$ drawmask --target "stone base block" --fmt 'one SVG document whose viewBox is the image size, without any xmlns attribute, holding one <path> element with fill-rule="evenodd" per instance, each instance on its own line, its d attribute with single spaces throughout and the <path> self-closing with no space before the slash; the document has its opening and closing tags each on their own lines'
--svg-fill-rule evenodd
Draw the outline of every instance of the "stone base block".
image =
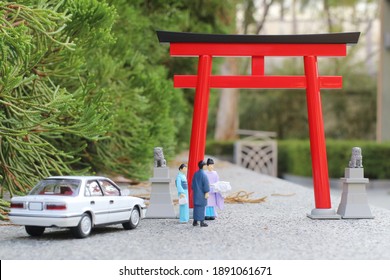
<svg viewBox="0 0 390 280">
<path fill-rule="evenodd" d="M 162 218 L 167 219 L 171 218 L 174 219 L 178 218 L 178 217 L 174 210 L 173 205 L 163 204 L 158 204 L 154 203 L 156 204 L 151 204 L 148 208 L 146 212 L 146 217 L 144 218 Z"/>
<path fill-rule="evenodd" d="M 171 179 L 169 177 L 169 169 L 164 167 L 158 167 L 154 169 L 154 177 L 150 179 L 151 184 L 152 182 L 151 189 L 150 204 L 146 212 L 146 218 L 177 218 L 177 214 L 176 214 L 172 200 L 170 189 L 170 183 Z"/>
<path fill-rule="evenodd" d="M 369 181 L 366 177 L 365 179 L 362 174 L 361 178 L 356 177 L 352 177 L 342 178 L 343 184 L 343 189 L 340 203 L 337 212 L 344 219 L 370 219 L 374 218 L 372 214 L 369 206 L 367 197 L 366 186 Z M 349 175 L 354 175 L 350 173 L 357 169 L 359 173 L 364 168 L 346 168 L 346 172 L 345 175 L 347 175 L 347 170 Z"/>
<path fill-rule="evenodd" d="M 310 214 L 307 214 L 307 218 L 308 217 L 312 219 L 316 219 L 329 220 L 329 219 L 333 220 L 337 220 L 341 219 L 341 216 L 336 213 L 335 210 L 331 209 L 320 209 L 316 208 L 312 210 Z"/>
<path fill-rule="evenodd" d="M 362 191 L 362 187 L 360 184 L 356 185 L 357 189 L 354 189 L 355 186 L 351 186 L 350 184 L 343 185 L 343 191 L 340 204 L 338 208 L 337 213 L 342 216 L 343 219 L 370 219 L 374 218 L 372 214 L 368 203 L 367 196 L 365 189 L 365 185 Z"/>
<path fill-rule="evenodd" d="M 364 178 L 364 169 L 362 168 L 345 168 L 345 178 Z"/>
<path fill-rule="evenodd" d="M 158 178 L 164 179 L 168 179 L 169 177 L 169 168 L 165 167 L 157 167 L 155 168 L 154 169 L 154 174 L 153 172 L 154 178 L 152 179 L 160 179 Z"/>
</svg>

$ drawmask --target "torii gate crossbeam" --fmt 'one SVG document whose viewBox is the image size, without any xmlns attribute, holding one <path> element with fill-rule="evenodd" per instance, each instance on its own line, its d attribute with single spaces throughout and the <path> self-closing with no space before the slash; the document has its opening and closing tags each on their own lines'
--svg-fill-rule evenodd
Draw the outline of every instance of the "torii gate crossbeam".
<svg viewBox="0 0 390 280">
<path fill-rule="evenodd" d="M 188 168 L 188 185 L 191 186 L 192 177 L 197 168 L 197 163 L 204 159 L 210 88 L 279 88 L 306 89 L 310 143 L 315 202 L 315 207 L 308 216 L 314 219 L 336 219 L 340 218 L 331 207 L 325 137 L 323 122 L 320 89 L 342 88 L 342 76 L 319 76 L 317 61 L 317 56 L 347 56 L 347 44 L 356 44 L 360 35 L 360 32 L 321 34 L 293 35 L 220 35 L 157 31 L 160 43 L 170 43 L 170 56 L 199 56 L 197 75 L 174 75 L 174 86 L 178 88 L 196 88 L 195 97 Z M 216 56 L 241 56 L 252 57 L 252 74 L 245 76 L 223 76 L 211 75 L 212 59 Z M 303 57 L 305 76 L 266 76 L 264 69 L 264 60 L 266 56 L 288 56 Z M 189 186 L 190 205 L 192 209 L 192 192 Z"/>
</svg>

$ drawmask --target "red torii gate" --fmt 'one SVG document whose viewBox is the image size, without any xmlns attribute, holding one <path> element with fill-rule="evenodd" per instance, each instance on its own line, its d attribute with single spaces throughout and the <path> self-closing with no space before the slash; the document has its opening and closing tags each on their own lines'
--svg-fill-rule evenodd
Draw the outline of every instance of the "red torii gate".
<svg viewBox="0 0 390 280">
<path fill-rule="evenodd" d="M 306 89 L 309 128 L 315 203 L 315 207 L 308 216 L 314 219 L 336 219 L 340 218 L 331 207 L 329 180 L 324 128 L 323 123 L 320 88 L 333 89 L 342 87 L 342 76 L 319 76 L 317 62 L 317 56 L 347 56 L 347 44 L 356 44 L 361 32 L 296 35 L 223 35 L 158 31 L 157 32 L 160 43 L 170 43 L 170 56 L 199 56 L 197 75 L 174 75 L 174 88 L 196 88 L 192 125 L 187 178 L 189 187 L 190 207 L 193 207 L 191 184 L 192 178 L 197 169 L 197 163 L 204 158 L 208 114 L 209 94 L 210 88 L 279 88 Z M 264 56 L 301 56 L 304 60 L 304 76 L 266 76 L 264 70 Z M 212 56 L 239 56 L 252 58 L 252 74 L 245 76 L 223 76 L 211 75 L 212 63 Z"/>
</svg>

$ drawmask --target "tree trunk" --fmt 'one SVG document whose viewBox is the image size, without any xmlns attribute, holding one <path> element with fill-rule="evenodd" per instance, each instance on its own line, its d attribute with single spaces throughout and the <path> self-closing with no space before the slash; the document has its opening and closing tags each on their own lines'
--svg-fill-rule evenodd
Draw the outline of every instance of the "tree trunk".
<svg viewBox="0 0 390 280">
<path fill-rule="evenodd" d="M 221 91 L 216 121 L 215 140 L 233 140 L 237 138 L 237 131 L 239 127 L 239 112 L 238 108 L 239 98 L 239 89 L 222 89 Z M 234 58 L 226 58 L 226 62 L 222 65 L 221 69 L 222 75 L 238 75 L 240 67 L 239 61 Z M 267 1 L 269 0 L 263 0 L 263 5 L 262 16 L 260 20 L 255 22 L 255 34 L 260 34 L 263 28 L 271 6 L 275 3 L 275 0 Z M 254 0 L 246 0 L 247 4 L 247 8 L 244 12 L 248 18 L 253 18 L 253 14 Z M 248 28 L 251 23 L 251 20 L 244 21 L 239 24 L 244 24 L 243 28 L 238 30 L 243 30 L 246 35 L 248 32 Z"/>
<path fill-rule="evenodd" d="M 239 121 L 238 103 L 239 97 L 239 89 L 233 88 L 225 88 L 221 89 L 220 98 L 218 108 L 216 124 L 215 135 L 215 140 L 231 140 L 237 138 L 237 133 Z M 222 64 L 221 71 L 222 75 L 238 75 L 238 61 L 234 58 L 229 58 Z"/>
</svg>

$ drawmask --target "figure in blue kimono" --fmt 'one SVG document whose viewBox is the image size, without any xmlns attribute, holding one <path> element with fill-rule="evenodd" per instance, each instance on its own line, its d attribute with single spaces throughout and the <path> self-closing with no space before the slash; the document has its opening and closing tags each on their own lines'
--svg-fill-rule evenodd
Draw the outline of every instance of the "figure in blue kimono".
<svg viewBox="0 0 390 280">
<path fill-rule="evenodd" d="M 199 221 L 201 227 L 207 227 L 208 225 L 204 222 L 205 218 L 205 208 L 207 204 L 207 199 L 209 195 L 210 188 L 209 187 L 209 182 L 206 174 L 205 173 L 205 169 L 208 167 L 204 161 L 200 161 L 198 164 L 199 169 L 194 175 L 192 180 L 193 200 L 194 207 L 193 212 L 193 226 L 197 226 Z"/>
<path fill-rule="evenodd" d="M 180 223 L 187 223 L 189 220 L 189 214 L 188 193 L 188 185 L 186 175 L 187 169 L 187 165 L 185 164 L 181 164 L 179 168 L 179 171 L 176 178 L 175 183 L 177 188 L 179 200 L 185 198 L 187 202 L 188 203 L 182 204 L 180 204 L 179 209 L 179 219 Z"/>
<path fill-rule="evenodd" d="M 205 219 L 208 220 L 213 220 L 217 217 L 217 213 L 216 208 L 217 207 L 221 210 L 223 209 L 224 205 L 224 199 L 220 192 L 215 191 L 214 186 L 219 180 L 219 176 L 218 174 L 214 169 L 214 160 L 210 158 L 207 161 L 207 169 L 205 172 L 208 178 L 210 186 L 210 190 L 209 197 L 207 201 L 207 205 L 205 215 Z"/>
</svg>

